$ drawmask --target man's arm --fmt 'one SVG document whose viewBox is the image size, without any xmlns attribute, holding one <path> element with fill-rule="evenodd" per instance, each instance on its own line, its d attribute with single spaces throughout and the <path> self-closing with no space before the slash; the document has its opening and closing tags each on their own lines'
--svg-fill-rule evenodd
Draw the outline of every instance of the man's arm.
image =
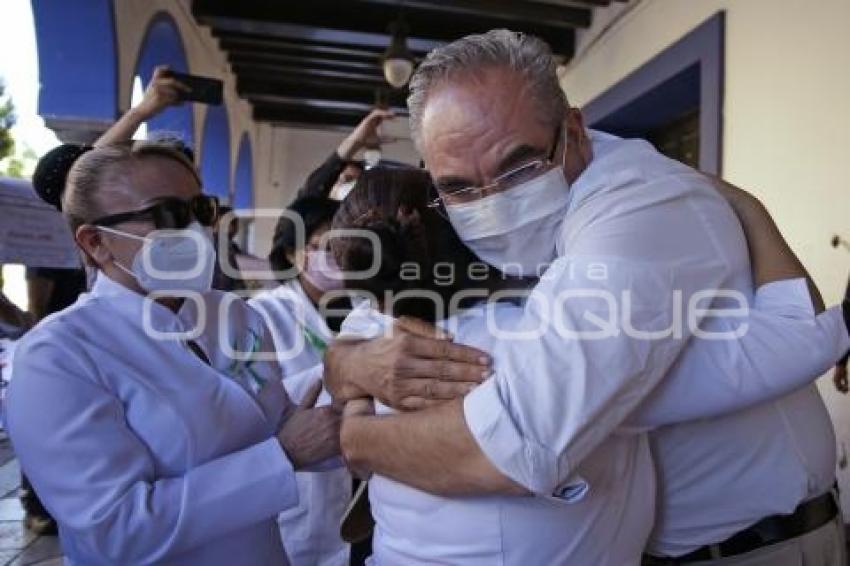
<svg viewBox="0 0 850 566">
<path fill-rule="evenodd" d="M 27 273 L 28 310 L 37 322 L 48 315 L 47 308 L 54 289 L 55 283 L 52 278 L 44 276 L 42 268 L 28 268 Z"/>
<path fill-rule="evenodd" d="M 527 490 L 504 475 L 488 460 L 470 433 L 463 416 L 463 404 L 460 398 L 422 411 L 400 415 L 378 416 L 348 416 L 343 419 L 341 444 L 348 465 L 356 473 L 361 470 L 364 476 L 373 471 L 425 491 L 445 496 L 459 496 L 477 493 L 529 494 Z"/>
<path fill-rule="evenodd" d="M 328 197 L 341 172 L 362 148 L 374 145 L 379 145 L 381 141 L 377 134 L 377 129 L 384 120 L 393 119 L 394 113 L 385 110 L 375 109 L 368 114 L 348 136 L 344 139 L 333 153 L 316 169 L 309 175 L 304 186 L 297 192 L 297 198 L 308 197 Z"/>
<path fill-rule="evenodd" d="M 169 106 L 181 104 L 180 93 L 191 90 L 175 79 L 169 76 L 169 66 L 157 66 L 150 82 L 145 91 L 142 102 L 129 110 L 106 131 L 95 143 L 95 147 L 131 140 L 138 128 L 146 121 L 152 118 Z"/>
<path fill-rule="evenodd" d="M 35 323 L 36 319 L 32 314 L 20 309 L 0 291 L 0 322 L 13 326 L 19 327 L 23 330 L 30 328 Z"/>
<path fill-rule="evenodd" d="M 420 409 L 463 396 L 489 376 L 491 360 L 489 355 L 475 348 L 452 342 L 448 334 L 416 319 L 403 317 L 396 322 L 389 335 L 371 340 L 337 340 L 330 345 L 324 357 L 326 387 L 338 403 L 363 397 L 372 397 L 391 407 L 404 411 Z"/>
<path fill-rule="evenodd" d="M 740 220 L 748 245 L 753 274 L 753 284 L 756 289 L 770 282 L 805 277 L 816 315 L 822 312 L 826 309 L 821 294 L 802 263 L 787 243 L 769 213 L 758 199 L 737 187 L 714 177 L 714 184 L 733 209 Z"/>
<path fill-rule="evenodd" d="M 322 164 L 310 173 L 303 187 L 299 188 L 296 198 L 315 197 L 328 197 L 332 188 L 340 174 L 346 166 L 348 161 L 347 159 L 340 157 L 339 152 L 334 150 Z"/>
<path fill-rule="evenodd" d="M 747 239 L 756 290 L 754 302 L 746 317 L 733 321 L 716 317 L 705 322 L 702 329 L 715 335 L 728 334 L 732 339 L 716 340 L 693 339 L 671 372 L 628 421 L 631 426 L 651 428 L 697 419 L 716 417 L 782 396 L 810 383 L 827 370 L 850 345 L 840 307 L 834 307 L 825 312 L 820 294 L 802 264 L 784 239 L 767 210 L 755 197 L 725 182 L 716 180 L 717 186 L 738 216 Z"/>
<path fill-rule="evenodd" d="M 815 317 L 805 279 L 799 278 L 771 283 L 757 290 L 754 303 L 746 318 L 734 324 L 722 319 L 710 319 L 703 324 L 703 330 L 717 335 L 726 334 L 737 337 L 724 340 L 704 340 L 694 336 L 668 375 L 626 423 L 644 430 L 699 419 L 714 418 L 781 397 L 810 384 L 834 364 L 834 360 L 850 347 L 850 341 L 840 307 L 832 307 Z"/>
</svg>

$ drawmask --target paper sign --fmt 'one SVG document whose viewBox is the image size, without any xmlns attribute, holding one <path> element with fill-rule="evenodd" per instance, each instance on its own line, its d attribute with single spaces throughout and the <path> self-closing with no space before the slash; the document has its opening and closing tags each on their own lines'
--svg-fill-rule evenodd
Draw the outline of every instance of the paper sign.
<svg viewBox="0 0 850 566">
<path fill-rule="evenodd" d="M 56 209 L 41 200 L 34 191 L 29 181 L 0 177 L 0 264 L 23 264 L 29 267 L 77 268 L 81 266 L 78 252 L 65 219 Z"/>
</svg>

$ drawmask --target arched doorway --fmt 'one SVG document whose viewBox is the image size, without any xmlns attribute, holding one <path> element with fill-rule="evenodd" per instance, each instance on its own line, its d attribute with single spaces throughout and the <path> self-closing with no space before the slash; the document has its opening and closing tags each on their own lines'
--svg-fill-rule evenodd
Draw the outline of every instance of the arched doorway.
<svg viewBox="0 0 850 566">
<path fill-rule="evenodd" d="M 134 77 L 138 75 L 145 86 L 149 83 L 155 68 L 159 65 L 169 65 L 174 71 L 189 72 L 186 54 L 178 28 L 172 17 L 164 12 L 160 12 L 151 19 L 140 48 L 135 67 Z M 194 145 L 192 105 L 187 103 L 180 106 L 169 108 L 146 123 L 149 135 L 164 134 L 177 137 L 189 145 Z"/>
<path fill-rule="evenodd" d="M 248 133 L 244 133 L 240 141 L 235 172 L 233 205 L 235 210 L 244 210 L 254 208 L 253 174 L 253 164 L 251 143 Z"/>
<path fill-rule="evenodd" d="M 202 136 L 200 170 L 205 192 L 217 196 L 223 201 L 230 201 L 231 158 L 230 143 L 230 133 L 227 114 L 225 106 L 212 106 L 207 109 Z"/>
</svg>

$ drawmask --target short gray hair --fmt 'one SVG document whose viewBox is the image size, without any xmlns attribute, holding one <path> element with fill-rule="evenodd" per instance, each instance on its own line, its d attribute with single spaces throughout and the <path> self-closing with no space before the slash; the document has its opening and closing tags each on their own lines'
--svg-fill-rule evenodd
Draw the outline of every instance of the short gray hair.
<svg viewBox="0 0 850 566">
<path fill-rule="evenodd" d="M 416 145 L 420 147 L 421 123 L 423 111 L 429 96 L 437 86 L 456 77 L 468 76 L 491 68 L 505 68 L 515 72 L 527 80 L 542 116 L 555 122 L 565 119 L 568 104 L 567 99 L 557 77 L 557 66 L 550 47 L 537 37 L 504 29 L 495 29 L 482 34 L 470 35 L 431 51 L 417 69 L 410 82 L 410 94 L 407 100 L 410 117 L 411 134 Z"/>
</svg>

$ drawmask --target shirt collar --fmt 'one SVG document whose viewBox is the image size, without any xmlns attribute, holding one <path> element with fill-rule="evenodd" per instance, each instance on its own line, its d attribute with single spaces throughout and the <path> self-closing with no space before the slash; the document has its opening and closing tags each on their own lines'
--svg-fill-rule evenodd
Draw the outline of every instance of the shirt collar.
<svg viewBox="0 0 850 566">
<path fill-rule="evenodd" d="M 153 300 L 130 289 L 108 277 L 104 272 L 100 271 L 97 276 L 90 293 L 93 298 L 108 302 L 110 306 L 126 318 L 131 323 L 138 326 L 143 326 L 147 325 L 159 332 L 181 332 L 185 326 L 179 315 L 168 308 Z M 183 312 L 186 308 L 185 303 L 179 312 Z"/>
<path fill-rule="evenodd" d="M 610 176 L 611 171 L 607 164 L 608 158 L 623 140 L 619 137 L 596 130 L 588 129 L 587 131 L 592 147 L 592 157 L 586 168 L 570 186 L 570 199 L 568 207 L 568 214 L 575 206 L 604 185 L 606 177 Z"/>
<path fill-rule="evenodd" d="M 301 324 L 307 326 L 313 331 L 319 334 L 323 339 L 331 339 L 333 336 L 325 321 L 314 305 L 304 289 L 298 278 L 294 277 L 280 287 L 285 288 L 290 292 L 295 295 L 302 305 L 301 313 L 303 314 L 303 320 L 298 320 Z"/>
</svg>

